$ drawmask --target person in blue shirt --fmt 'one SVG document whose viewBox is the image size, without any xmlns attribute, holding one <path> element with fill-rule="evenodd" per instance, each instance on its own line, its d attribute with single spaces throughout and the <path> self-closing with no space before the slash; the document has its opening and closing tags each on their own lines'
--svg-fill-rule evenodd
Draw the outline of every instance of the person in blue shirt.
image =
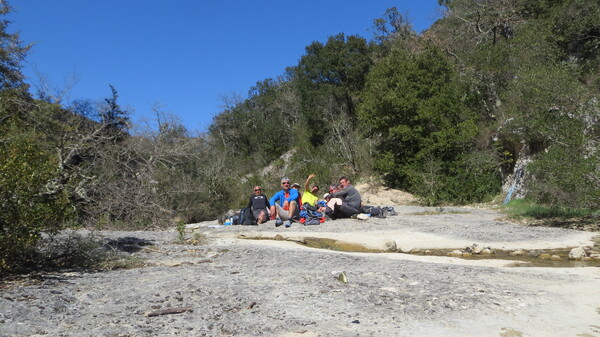
<svg viewBox="0 0 600 337">
<path fill-rule="evenodd" d="M 285 176 L 281 181 L 282 190 L 274 194 L 270 201 L 270 212 L 272 220 L 276 216 L 276 226 L 280 226 L 285 221 L 286 227 L 290 227 L 293 219 L 299 215 L 299 197 L 298 190 L 291 188 L 291 180 Z"/>
</svg>

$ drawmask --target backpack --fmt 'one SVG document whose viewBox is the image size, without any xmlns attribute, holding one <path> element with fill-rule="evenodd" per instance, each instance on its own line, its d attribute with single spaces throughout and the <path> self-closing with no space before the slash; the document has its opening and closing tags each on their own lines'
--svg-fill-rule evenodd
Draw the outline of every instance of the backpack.
<svg viewBox="0 0 600 337">
<path fill-rule="evenodd" d="M 394 216 L 399 214 L 395 211 L 395 210 L 393 206 L 387 206 L 382 208 L 386 213 L 388 216 L 390 215 Z"/>
<path fill-rule="evenodd" d="M 363 206 L 361 210 L 362 212 L 363 213 L 370 214 L 371 217 L 375 217 L 384 218 L 386 217 L 386 212 L 379 207 L 373 206 Z"/>
<path fill-rule="evenodd" d="M 253 225 L 255 224 L 255 220 L 252 211 L 249 207 L 248 207 L 241 209 L 239 219 L 239 225 Z"/>
<path fill-rule="evenodd" d="M 300 213 L 304 212 L 303 216 L 304 220 L 305 218 L 304 225 L 318 225 L 322 222 L 323 216 L 322 214 L 316 211 L 303 211 Z"/>
</svg>

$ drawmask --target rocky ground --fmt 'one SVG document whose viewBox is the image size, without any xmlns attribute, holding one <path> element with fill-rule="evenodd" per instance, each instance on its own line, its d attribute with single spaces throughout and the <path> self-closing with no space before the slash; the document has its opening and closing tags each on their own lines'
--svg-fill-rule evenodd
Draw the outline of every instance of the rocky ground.
<svg viewBox="0 0 600 337">
<path fill-rule="evenodd" d="M 527 227 L 498 220 L 502 215 L 490 210 L 466 208 L 430 208 L 404 206 L 396 208 L 399 215 L 382 219 L 328 221 L 318 226 L 274 227 L 274 221 L 258 226 L 219 226 L 216 221 L 187 226 L 188 244 L 175 243 L 178 236 L 176 230 L 160 232 L 100 232 L 124 253 L 143 259 L 144 266 L 126 270 L 51 273 L 2 282 L 0 286 L 0 336 L 425 336 L 600 336 L 600 269 L 594 257 L 598 252 L 596 233 L 543 227 Z M 513 267 L 514 261 L 544 260 L 542 254 L 557 255 L 563 263 L 561 268 L 541 267 Z M 587 267 L 567 267 L 568 256 L 558 254 L 558 248 L 566 248 L 567 255 L 573 247 L 582 247 Z M 312 241 L 327 243 L 339 251 L 306 247 Z M 489 256 L 480 256 L 483 248 L 491 250 Z M 196 246 L 193 239 L 202 239 L 202 243 Z"/>
</svg>

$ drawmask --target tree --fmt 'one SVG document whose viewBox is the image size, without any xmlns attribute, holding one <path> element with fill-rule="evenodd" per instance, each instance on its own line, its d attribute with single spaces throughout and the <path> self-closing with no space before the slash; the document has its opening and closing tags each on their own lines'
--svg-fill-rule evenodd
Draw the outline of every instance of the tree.
<svg viewBox="0 0 600 337">
<path fill-rule="evenodd" d="M 2 1 L 0 4 L 0 98 L 1 105 L 0 112 L 0 128 L 11 120 L 15 123 L 21 123 L 24 116 L 30 108 L 29 104 L 31 99 L 27 91 L 28 87 L 23 81 L 24 77 L 21 71 L 21 64 L 31 47 L 30 45 L 24 45 L 21 41 L 18 33 L 10 33 L 7 31 L 10 21 L 4 18 L 13 10 L 6 1 Z"/>
<path fill-rule="evenodd" d="M 360 117 L 369 135 L 376 138 L 378 142 L 378 152 L 376 166 L 390 186 L 399 187 L 418 193 L 431 204 L 444 200 L 467 201 L 464 196 L 467 191 L 452 182 L 453 171 L 465 163 L 465 156 L 473 147 L 473 139 L 477 134 L 476 117 L 472 111 L 468 110 L 461 100 L 461 92 L 451 65 L 439 49 L 428 45 L 420 54 L 412 54 L 403 49 L 395 48 L 390 54 L 375 65 L 369 74 L 360 109 Z M 488 166 L 485 170 L 486 174 L 476 179 L 488 179 L 493 174 Z M 488 193 L 472 196 L 472 199 L 479 200 L 487 197 Z"/>
<path fill-rule="evenodd" d="M 17 34 L 11 34 L 7 32 L 8 21 L 3 18 L 0 22 L 0 175 L 0 273 L 18 268 L 28 261 L 42 232 L 51 233 L 58 231 L 70 217 L 71 213 L 67 194 L 63 190 L 55 189 L 51 183 L 59 179 L 58 163 L 54 152 L 50 150 L 45 142 L 47 138 L 40 130 L 34 116 L 35 110 L 34 102 L 27 92 L 27 86 L 23 81 L 23 76 L 20 71 L 22 62 L 29 47 L 23 46 Z M 0 15 L 5 16 L 10 12 L 10 6 L 3 0 L 0 4 Z"/>
<path fill-rule="evenodd" d="M 407 18 L 399 13 L 396 7 L 391 7 L 386 10 L 384 16 L 373 21 L 374 25 L 374 41 L 381 45 L 387 45 L 386 48 L 389 49 L 391 43 L 394 42 L 410 40 L 416 38 L 416 33 Z"/>
<path fill-rule="evenodd" d="M 21 65 L 31 47 L 30 45 L 23 45 L 19 37 L 19 33 L 8 33 L 7 30 L 10 21 L 4 18 L 0 20 L 0 90 L 14 89 L 17 88 L 26 89 L 26 85 L 23 81 L 24 77 L 21 71 Z M 12 8 L 5 0 L 0 3 L 0 16 L 4 17 L 11 12 Z"/>
<path fill-rule="evenodd" d="M 118 103 L 118 91 L 111 85 L 109 85 L 112 95 L 104 100 L 105 104 L 101 109 L 99 116 L 106 133 L 118 140 L 122 140 L 126 133 L 129 126 L 129 119 L 127 111 L 123 110 Z"/>
<path fill-rule="evenodd" d="M 310 141 L 314 146 L 322 144 L 330 133 L 329 120 L 347 119 L 354 125 L 356 121 L 356 102 L 359 92 L 363 89 L 366 76 L 372 64 L 370 54 L 371 50 L 365 39 L 357 36 L 346 37 L 343 33 L 338 35 L 329 37 L 326 43 L 314 42 L 306 48 L 306 53 L 301 59 L 299 63 L 293 70 L 293 80 L 299 89 L 302 105 L 302 114 L 305 122 L 310 131 Z"/>
<path fill-rule="evenodd" d="M 494 44 L 503 39 L 509 39 L 513 37 L 515 26 L 520 22 L 522 18 L 516 8 L 516 2 L 513 0 L 492 0 L 488 1 L 470 0 L 453 0 L 451 1 L 439 1 L 440 5 L 446 5 L 447 11 L 445 19 L 451 27 L 455 29 L 453 33 L 454 39 L 445 42 L 449 43 L 458 42 L 455 46 L 465 46 L 465 42 L 470 46 L 490 42 Z"/>
</svg>

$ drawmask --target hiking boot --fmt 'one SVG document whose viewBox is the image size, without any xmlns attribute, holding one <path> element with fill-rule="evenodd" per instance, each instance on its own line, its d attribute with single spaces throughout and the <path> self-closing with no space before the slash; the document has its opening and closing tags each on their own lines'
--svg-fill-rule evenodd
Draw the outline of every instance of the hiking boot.
<svg viewBox="0 0 600 337">
<path fill-rule="evenodd" d="M 275 226 L 278 227 L 282 225 L 283 224 L 283 220 L 282 222 L 281 218 L 276 218 L 275 222 Z"/>
<path fill-rule="evenodd" d="M 291 226 L 291 222 L 289 219 L 285 221 L 284 224 L 286 228 L 290 228 Z"/>
</svg>

